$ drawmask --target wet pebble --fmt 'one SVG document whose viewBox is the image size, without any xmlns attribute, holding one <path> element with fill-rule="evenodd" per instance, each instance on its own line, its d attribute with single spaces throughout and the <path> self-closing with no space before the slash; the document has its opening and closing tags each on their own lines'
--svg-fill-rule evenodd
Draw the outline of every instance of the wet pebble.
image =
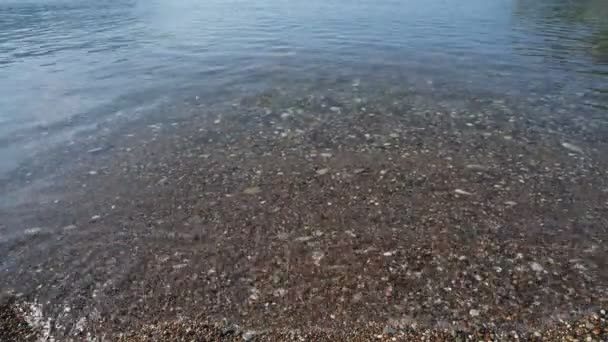
<svg viewBox="0 0 608 342">
<path fill-rule="evenodd" d="M 258 334 L 255 332 L 256 331 L 250 330 L 243 333 L 242 338 L 245 341 L 253 341 L 255 337 Z"/>
<path fill-rule="evenodd" d="M 261 189 L 259 187 L 255 186 L 256 187 L 251 187 L 247 188 L 242 192 L 245 194 L 252 195 L 261 192 Z"/>
<path fill-rule="evenodd" d="M 459 195 L 468 196 L 474 195 L 473 194 L 467 191 L 460 189 L 456 189 L 454 192 Z"/>
<path fill-rule="evenodd" d="M 388 325 L 386 325 L 383 330 L 383 335 L 394 335 L 397 331 L 392 327 Z"/>
<path fill-rule="evenodd" d="M 468 164 L 467 166 L 466 164 L 466 169 L 472 170 L 475 171 L 487 171 L 488 169 L 489 168 L 483 165 L 477 164 Z"/>
<path fill-rule="evenodd" d="M 530 264 L 530 268 L 535 272 L 540 272 L 544 271 L 544 268 L 537 262 L 531 262 Z"/>
<path fill-rule="evenodd" d="M 572 152 L 582 154 L 584 153 L 583 149 L 573 144 L 566 142 L 562 142 L 561 146 Z"/>
<path fill-rule="evenodd" d="M 273 295 L 276 297 L 283 297 L 287 294 L 287 290 L 283 288 L 279 288 L 273 291 Z"/>
<path fill-rule="evenodd" d="M 94 147 L 96 148 L 89 149 L 87 152 L 87 153 L 92 154 L 96 154 L 104 151 L 108 149 L 110 147 Z"/>
<path fill-rule="evenodd" d="M 312 255 L 312 257 L 313 261 L 316 266 L 320 266 L 320 263 L 324 256 L 324 253 L 320 251 L 314 251 Z"/>
<path fill-rule="evenodd" d="M 314 238 L 311 236 L 301 236 L 303 237 L 299 237 L 294 240 L 297 242 L 306 242 L 311 240 Z"/>
<path fill-rule="evenodd" d="M 24 234 L 27 235 L 35 235 L 39 234 L 42 230 L 42 229 L 38 227 L 35 227 L 31 228 L 25 229 Z"/>
</svg>

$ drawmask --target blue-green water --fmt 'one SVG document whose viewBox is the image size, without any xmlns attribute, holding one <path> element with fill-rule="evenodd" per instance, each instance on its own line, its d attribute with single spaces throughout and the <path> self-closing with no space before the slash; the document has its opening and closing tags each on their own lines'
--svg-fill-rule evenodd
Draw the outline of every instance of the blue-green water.
<svg viewBox="0 0 608 342">
<path fill-rule="evenodd" d="M 432 0 L 288 1 L 284 0 L 236 1 L 214 0 L 0 0 L 0 171 L 9 170 L 45 147 L 74 141 L 76 132 L 95 130 L 96 123 L 117 116 L 129 118 L 144 114 L 160 102 L 180 101 L 196 95 L 208 103 L 220 98 L 235 98 L 277 87 L 329 87 L 343 83 L 360 82 L 372 90 L 405 85 L 422 88 L 432 84 L 446 95 L 452 89 L 473 94 L 487 92 L 513 97 L 542 97 L 550 99 L 555 110 L 578 111 L 577 115 L 600 115 L 608 109 L 608 2 L 601 0 L 468 0 Z"/>
</svg>

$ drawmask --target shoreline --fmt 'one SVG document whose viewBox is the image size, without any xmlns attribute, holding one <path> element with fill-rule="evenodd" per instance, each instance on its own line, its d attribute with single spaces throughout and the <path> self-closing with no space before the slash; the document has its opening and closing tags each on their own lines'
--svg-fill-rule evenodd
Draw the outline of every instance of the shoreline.
<svg viewBox="0 0 608 342">
<path fill-rule="evenodd" d="M 506 332 L 497 332 L 487 328 L 470 331 L 422 328 L 404 325 L 398 322 L 383 324 L 368 321 L 365 325 L 336 330 L 318 329 L 244 330 L 241 326 L 227 322 L 209 322 L 203 318 L 148 324 L 130 332 L 114 334 L 117 341 L 126 342 L 153 341 L 181 341 L 195 339 L 205 341 L 300 341 L 304 340 L 325 341 L 424 341 L 476 341 L 480 340 L 493 341 L 572 341 L 576 340 L 593 341 L 603 341 L 608 333 L 607 315 L 605 310 L 587 315 L 575 321 L 562 321 L 550 327 L 523 334 L 514 331 Z M 39 312 L 32 313 L 31 309 L 19 309 L 12 301 L 8 304 L 0 305 L 0 318 L 3 328 L 0 332 L 0 339 L 8 341 L 54 341 L 49 323 L 42 320 Z M 106 340 L 106 334 L 95 335 L 90 333 L 85 334 L 75 334 L 72 338 L 84 338 L 89 341 Z"/>
</svg>

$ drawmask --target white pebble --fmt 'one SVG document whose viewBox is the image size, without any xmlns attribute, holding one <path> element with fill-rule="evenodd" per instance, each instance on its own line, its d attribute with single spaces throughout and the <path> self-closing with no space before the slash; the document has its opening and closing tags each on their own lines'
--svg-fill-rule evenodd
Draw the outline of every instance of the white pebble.
<svg viewBox="0 0 608 342">
<path fill-rule="evenodd" d="M 324 256 L 324 253 L 319 251 L 314 251 L 312 254 L 312 256 L 314 263 L 316 266 L 320 266 L 320 263 Z"/>
<path fill-rule="evenodd" d="M 577 146 L 567 142 L 562 142 L 562 146 L 567 149 L 571 151 L 577 153 L 582 154 L 584 153 L 583 149 Z"/>
<path fill-rule="evenodd" d="M 273 294 L 276 297 L 283 297 L 287 294 L 287 290 L 283 289 L 284 288 L 279 288 L 274 291 Z"/>
<path fill-rule="evenodd" d="M 532 262 L 530 263 L 530 267 L 533 271 L 537 272 L 541 272 L 544 271 L 544 268 L 537 262 Z"/>
<path fill-rule="evenodd" d="M 256 194 L 262 191 L 261 190 L 259 187 L 250 187 L 245 189 L 244 189 L 243 193 L 246 194 L 251 195 Z"/>
<path fill-rule="evenodd" d="M 24 233 L 26 235 L 35 235 L 39 234 L 42 230 L 42 229 L 38 227 L 33 227 L 35 228 L 30 228 L 25 230 Z"/>
</svg>

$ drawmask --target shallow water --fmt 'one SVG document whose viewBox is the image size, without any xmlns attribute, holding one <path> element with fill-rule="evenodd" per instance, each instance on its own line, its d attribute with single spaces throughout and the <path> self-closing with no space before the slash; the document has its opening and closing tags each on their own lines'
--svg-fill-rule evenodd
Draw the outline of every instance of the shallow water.
<svg viewBox="0 0 608 342">
<path fill-rule="evenodd" d="M 159 103 L 171 103 L 198 96 L 201 103 L 211 103 L 221 98 L 236 99 L 269 89 L 289 88 L 295 93 L 361 83 L 361 92 L 403 88 L 442 94 L 443 98 L 458 97 L 463 93 L 483 97 L 489 93 L 524 99 L 542 99 L 543 105 L 561 113 L 602 118 L 608 104 L 608 5 L 602 0 L 571 1 L 557 0 L 527 1 L 523 0 L 471 1 L 440 0 L 414 1 L 312 1 L 299 2 L 272 0 L 257 1 L 125 0 L 86 1 L 68 0 L 1 0 L 0 5 L 0 91 L 0 172 L 5 173 L 48 146 L 78 142 L 78 132 L 96 132 L 96 124 L 117 118 L 132 119 L 153 111 Z"/>
<path fill-rule="evenodd" d="M 602 1 L 413 0 L 409 1 L 196 1 L 192 0 L 0 1 L 0 256 L 0 303 L 5 294 L 38 313 L 42 331 L 56 337 L 113 336 L 159 320 L 199 318 L 201 314 L 217 322 L 234 322 L 248 329 L 336 329 L 344 331 L 384 324 L 444 330 L 448 334 L 480 328 L 528 334 L 606 307 L 608 250 L 601 242 L 608 240 L 608 119 L 608 6 Z M 569 325 L 606 341 L 608 330 L 589 323 Z M 12 317 L 0 305 L 0 325 Z"/>
</svg>

